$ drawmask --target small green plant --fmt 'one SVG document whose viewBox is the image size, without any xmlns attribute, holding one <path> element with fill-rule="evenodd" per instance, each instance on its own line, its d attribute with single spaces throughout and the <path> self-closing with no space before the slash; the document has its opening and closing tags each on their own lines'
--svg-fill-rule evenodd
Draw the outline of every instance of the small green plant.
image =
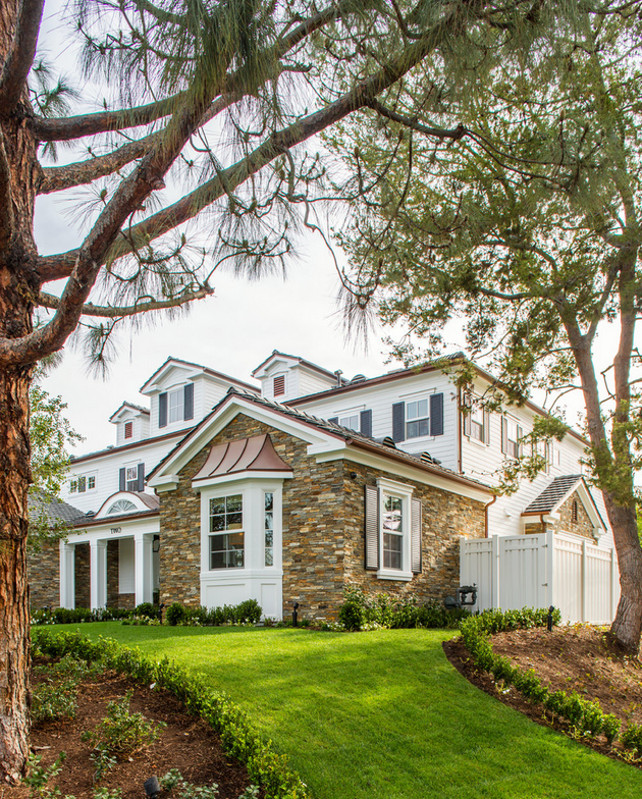
<svg viewBox="0 0 642 799">
<path fill-rule="evenodd" d="M 172 769 L 159 780 L 160 787 L 165 792 L 172 795 L 176 799 L 215 799 L 218 795 L 218 786 L 215 782 L 208 786 L 197 786 L 190 783 L 185 780 L 177 769 Z"/>
<path fill-rule="evenodd" d="M 90 759 L 94 766 L 94 782 L 100 782 L 103 778 L 111 769 L 115 767 L 118 759 L 114 756 L 109 754 L 109 752 L 101 746 L 98 746 L 90 755 Z"/>
<path fill-rule="evenodd" d="M 620 736 L 620 741 L 625 748 L 631 751 L 635 759 L 642 757 L 642 725 L 631 723 L 629 723 Z"/>
<path fill-rule="evenodd" d="M 104 786 L 100 786 L 102 787 L 95 788 L 93 792 L 93 799 L 122 799 L 122 789 L 118 788 L 114 788 L 110 789 Z"/>
<path fill-rule="evenodd" d="M 166 611 L 166 620 L 169 625 L 174 626 L 184 623 L 189 617 L 189 610 L 179 602 L 175 602 L 168 607 Z"/>
<path fill-rule="evenodd" d="M 145 602 L 140 604 L 135 607 L 133 612 L 133 616 L 138 617 L 143 617 L 149 619 L 157 619 L 159 614 L 159 609 L 153 603 L 149 602 Z"/>
<path fill-rule="evenodd" d="M 75 718 L 77 703 L 77 682 L 72 679 L 67 679 L 60 682 L 43 682 L 35 684 L 32 691 L 32 702 L 31 711 L 32 721 L 36 723 L 66 718 Z"/>
<path fill-rule="evenodd" d="M 120 699 L 110 702 L 107 707 L 107 715 L 96 727 L 93 731 L 84 733 L 82 738 L 92 744 L 96 752 L 102 752 L 109 756 L 118 759 L 131 755 L 149 746 L 159 737 L 161 729 L 166 725 L 162 722 L 154 722 L 147 719 L 139 712 L 131 713 L 130 706 L 132 691 Z"/>
<path fill-rule="evenodd" d="M 604 717 L 602 731 L 606 738 L 608 744 L 612 745 L 618 735 L 621 725 L 621 720 L 612 714 L 606 714 Z"/>
<path fill-rule="evenodd" d="M 38 755 L 30 754 L 27 763 L 27 775 L 23 778 L 22 782 L 29 786 L 31 799 L 63 799 L 60 788 L 56 786 L 52 787 L 48 784 L 50 780 L 58 775 L 66 758 L 66 754 L 63 750 L 54 762 L 49 767 L 45 767 L 41 764 L 42 756 Z M 73 796 L 65 795 L 64 799 L 76 799 Z"/>
</svg>

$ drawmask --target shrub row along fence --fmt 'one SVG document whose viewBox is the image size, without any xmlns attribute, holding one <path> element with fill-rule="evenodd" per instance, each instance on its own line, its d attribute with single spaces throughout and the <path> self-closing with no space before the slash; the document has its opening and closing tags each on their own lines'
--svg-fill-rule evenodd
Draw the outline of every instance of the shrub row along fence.
<svg viewBox="0 0 642 799">
<path fill-rule="evenodd" d="M 161 623 L 161 608 L 150 603 L 142 603 L 133 609 L 111 608 L 102 608 L 98 609 L 80 608 L 71 609 L 61 608 L 34 610 L 31 615 L 31 623 L 37 625 L 82 623 L 108 621 L 120 621 L 134 623 Z M 228 605 L 209 609 L 204 607 L 190 608 L 177 602 L 167 607 L 164 613 L 165 620 L 169 625 L 220 626 L 228 624 L 254 624 L 260 621 L 262 613 L 261 607 L 255 599 L 248 599 L 236 605 Z"/>
<path fill-rule="evenodd" d="M 642 725 L 630 723 L 621 732 L 621 720 L 614 715 L 604 713 L 598 701 L 585 699 L 576 692 L 554 691 L 542 683 L 534 669 L 524 670 L 512 664 L 508 658 L 495 654 L 490 639 L 492 634 L 504 631 L 546 626 L 549 611 L 545 609 L 535 610 L 526 608 L 521 610 L 502 611 L 487 611 L 463 620 L 460 627 L 463 640 L 470 653 L 475 666 L 493 675 L 494 679 L 507 685 L 512 685 L 526 698 L 542 705 L 555 717 L 569 724 L 573 735 L 582 738 L 591 739 L 603 735 L 610 747 L 617 742 L 623 747 L 626 758 L 636 760 L 642 758 Z M 553 622 L 558 625 L 561 617 L 559 610 L 554 610 Z"/>
<path fill-rule="evenodd" d="M 167 689 L 183 703 L 188 711 L 205 719 L 219 735 L 225 751 L 246 765 L 250 779 L 263 787 L 265 799 L 310 799 L 310 794 L 301 779 L 290 769 L 286 758 L 273 750 L 271 742 L 265 740 L 243 712 L 224 693 L 213 690 L 203 679 L 192 676 L 183 668 L 170 662 L 167 657 L 157 661 L 146 658 L 140 652 L 121 645 L 112 639 L 100 636 L 96 642 L 79 633 L 65 632 L 39 627 L 32 630 L 32 647 L 34 654 L 42 653 L 54 657 L 72 656 L 90 663 L 99 662 L 106 667 L 132 676 L 135 680 Z"/>
</svg>

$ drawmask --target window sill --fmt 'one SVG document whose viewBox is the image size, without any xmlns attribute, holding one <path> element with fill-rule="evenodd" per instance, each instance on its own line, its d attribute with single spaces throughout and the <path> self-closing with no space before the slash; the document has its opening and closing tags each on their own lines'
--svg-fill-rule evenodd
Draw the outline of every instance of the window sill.
<svg viewBox="0 0 642 799">
<path fill-rule="evenodd" d="M 412 580 L 412 573 L 398 570 L 388 569 L 381 569 L 377 571 L 377 578 L 384 580 L 392 580 L 408 582 Z"/>
<path fill-rule="evenodd" d="M 480 440 L 472 437 L 473 436 L 465 436 L 469 443 L 473 444 L 479 447 L 483 447 L 485 448 L 489 446 L 489 443 Z"/>
</svg>

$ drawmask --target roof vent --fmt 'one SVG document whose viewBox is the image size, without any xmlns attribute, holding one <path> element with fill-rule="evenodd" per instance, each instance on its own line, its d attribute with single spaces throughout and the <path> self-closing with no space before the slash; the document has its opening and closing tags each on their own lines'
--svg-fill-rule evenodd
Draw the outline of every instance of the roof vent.
<svg viewBox="0 0 642 799">
<path fill-rule="evenodd" d="M 362 382 L 366 380 L 366 379 L 365 375 L 361 374 L 357 374 L 351 379 L 350 383 L 352 384 Z"/>
<path fill-rule="evenodd" d="M 383 438 L 382 444 L 385 446 L 390 447 L 396 449 L 396 445 L 394 441 L 390 436 L 387 436 Z"/>
<path fill-rule="evenodd" d="M 435 463 L 435 461 L 431 455 L 427 451 L 423 451 L 420 456 L 420 460 L 425 463 Z"/>
<path fill-rule="evenodd" d="M 342 370 L 339 369 L 334 372 L 335 377 L 336 375 L 337 384 L 336 382 L 336 387 L 341 387 L 343 383 L 341 375 L 343 374 Z"/>
</svg>

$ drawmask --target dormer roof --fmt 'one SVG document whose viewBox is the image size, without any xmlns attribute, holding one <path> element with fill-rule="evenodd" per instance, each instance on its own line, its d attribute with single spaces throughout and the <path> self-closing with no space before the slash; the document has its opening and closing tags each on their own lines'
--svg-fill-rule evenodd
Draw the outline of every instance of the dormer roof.
<svg viewBox="0 0 642 799">
<path fill-rule="evenodd" d="M 121 405 L 109 418 L 110 422 L 114 423 L 118 422 L 120 417 L 127 411 L 133 412 L 136 415 L 150 415 L 150 410 L 143 407 L 126 401 L 121 404 Z"/>
<path fill-rule="evenodd" d="M 269 357 L 267 358 L 253 370 L 252 376 L 258 379 L 262 378 L 273 363 L 280 361 L 285 363 L 288 367 L 297 366 L 301 366 L 322 376 L 335 381 L 338 379 L 336 374 L 301 357 L 284 353 L 275 349 Z"/>
<path fill-rule="evenodd" d="M 174 368 L 184 369 L 191 377 L 195 377 L 199 375 L 206 375 L 219 380 L 227 384 L 236 386 L 243 391 L 254 392 L 258 391 L 257 387 L 205 366 L 170 356 L 150 377 L 143 385 L 140 389 L 140 393 L 150 393 L 156 390 L 160 390 L 158 384 L 162 382 L 163 378 Z"/>
</svg>

